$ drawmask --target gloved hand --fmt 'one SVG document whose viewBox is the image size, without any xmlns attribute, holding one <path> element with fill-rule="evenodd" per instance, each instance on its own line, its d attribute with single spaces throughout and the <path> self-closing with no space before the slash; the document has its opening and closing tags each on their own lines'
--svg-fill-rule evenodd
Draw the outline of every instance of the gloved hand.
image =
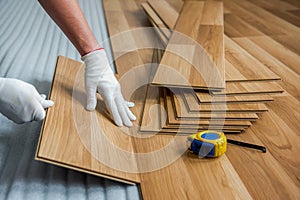
<svg viewBox="0 0 300 200">
<path fill-rule="evenodd" d="M 85 55 L 82 58 L 86 66 L 85 69 L 85 83 L 87 98 L 87 110 L 94 110 L 97 104 L 96 91 L 101 95 L 104 101 L 107 108 L 112 115 L 116 125 L 120 126 L 124 125 L 129 127 L 132 126 L 131 120 L 135 120 L 136 118 L 133 114 L 128 107 L 129 104 L 124 99 L 121 93 L 120 85 L 113 73 L 112 69 L 111 69 L 104 49 L 99 49 Z"/>
<path fill-rule="evenodd" d="M 36 120 L 40 120 L 44 119 L 45 115 L 45 110 L 43 109 L 53 106 L 54 102 L 50 100 L 45 100 L 46 96 L 44 95 L 40 95 L 37 91 L 34 86 L 23 81 L 15 79 L 9 78 L 0 78 L 0 113 L 4 114 L 8 118 L 16 123 L 20 123 L 19 124 Z"/>
</svg>

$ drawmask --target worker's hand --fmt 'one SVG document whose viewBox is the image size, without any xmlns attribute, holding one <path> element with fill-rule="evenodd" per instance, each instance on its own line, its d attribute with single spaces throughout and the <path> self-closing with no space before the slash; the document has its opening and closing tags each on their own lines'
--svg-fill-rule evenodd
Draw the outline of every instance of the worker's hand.
<svg viewBox="0 0 300 200">
<path fill-rule="evenodd" d="M 112 69 L 111 69 L 104 49 L 100 49 L 92 52 L 82 57 L 82 59 L 85 63 L 86 66 L 85 71 L 85 82 L 87 97 L 87 110 L 94 110 L 97 104 L 96 91 L 98 91 L 102 97 L 105 103 L 107 108 L 112 115 L 116 125 L 120 126 L 124 125 L 129 127 L 133 125 L 131 121 L 137 119 L 129 109 L 129 104 L 124 99 L 121 93 L 120 85 L 113 73 Z"/>
<path fill-rule="evenodd" d="M 34 86 L 23 81 L 15 79 L 9 78 L 0 78 L 0 112 L 8 118 L 16 123 L 20 123 L 19 124 L 36 120 L 40 120 L 44 119 L 45 115 L 45 110 L 43 109 L 53 106 L 54 102 L 50 100 L 45 100 L 46 96 L 42 94 L 42 95 L 39 94 Z"/>
</svg>

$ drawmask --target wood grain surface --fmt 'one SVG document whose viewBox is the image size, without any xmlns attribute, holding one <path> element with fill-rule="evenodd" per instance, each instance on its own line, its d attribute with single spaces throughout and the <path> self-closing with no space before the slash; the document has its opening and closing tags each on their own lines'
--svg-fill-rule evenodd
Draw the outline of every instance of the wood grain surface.
<svg viewBox="0 0 300 200">
<path fill-rule="evenodd" d="M 176 94 L 176 97 L 182 98 L 185 103 L 187 107 L 189 112 L 226 112 L 231 113 L 235 112 L 240 113 L 252 113 L 252 112 L 256 113 L 260 113 L 268 110 L 266 105 L 263 103 L 253 103 L 249 104 L 245 103 L 244 104 L 236 103 L 229 104 L 225 103 L 213 104 L 202 104 L 197 101 L 197 99 L 196 95 L 192 92 L 186 92 L 180 96 Z"/>
<path fill-rule="evenodd" d="M 225 69 L 224 60 L 223 19 L 223 10 L 222 3 L 218 2 L 185 2 L 184 6 L 179 17 L 173 32 L 159 66 L 153 79 L 152 84 L 168 86 L 187 87 L 206 89 L 224 88 L 225 84 L 224 69 Z M 187 21 L 193 21 L 196 23 L 187 23 Z M 208 10 L 213 8 L 214 12 Z M 168 76 L 169 74 L 173 74 L 173 76 Z"/>
<path fill-rule="evenodd" d="M 195 92 L 195 94 L 197 98 L 199 103 L 205 104 L 216 103 L 224 103 L 226 102 L 227 104 L 234 103 L 258 103 L 256 102 L 266 103 L 274 100 L 274 98 L 270 97 L 272 96 L 267 94 L 261 95 L 263 94 L 254 95 L 256 94 L 248 95 L 234 95 L 230 96 L 226 95 L 216 96 L 209 94 L 211 93 L 199 92 Z"/>
<path fill-rule="evenodd" d="M 129 183 L 136 183 L 141 181 L 137 174 L 125 172 L 109 167 L 110 162 L 117 164 L 124 165 L 133 169 L 137 168 L 137 164 L 133 156 L 130 162 L 124 162 L 124 158 L 120 158 L 121 154 L 118 155 L 110 145 L 110 142 L 129 152 L 133 152 L 133 148 L 131 138 L 127 135 L 122 133 L 122 131 L 112 123 L 110 116 L 108 114 L 103 102 L 99 101 L 95 112 L 90 112 L 85 110 L 85 106 L 84 73 L 84 64 L 64 57 L 59 57 L 58 59 L 50 97 L 55 102 L 55 106 L 47 111 L 47 114 L 42 131 L 36 156 L 36 159 L 41 160 L 69 168 L 78 170 L 119 181 Z M 105 135 L 110 139 L 103 139 Z M 101 153 L 104 147 L 105 154 Z M 106 159 L 108 162 L 101 163 Z"/>
</svg>

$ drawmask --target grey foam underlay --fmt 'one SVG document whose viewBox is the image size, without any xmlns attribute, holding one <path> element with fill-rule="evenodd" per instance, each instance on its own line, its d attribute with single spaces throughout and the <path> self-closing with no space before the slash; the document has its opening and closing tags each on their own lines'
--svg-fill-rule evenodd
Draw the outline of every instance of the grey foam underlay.
<svg viewBox="0 0 300 200">
<path fill-rule="evenodd" d="M 95 199 L 99 200 L 104 199 L 139 199 L 139 192 L 137 186 L 131 186 L 90 175 L 59 167 L 34 160 L 35 152 L 41 127 L 41 122 L 33 122 L 20 125 L 15 124 L 0 114 L 0 199 L 52 199 L 58 200 L 61 199 Z M 72 45 L 41 7 L 37 1 L 31 0 L 0 0 L 0 77 L 13 77 L 33 84 L 40 93 L 48 94 L 50 89 L 56 62 L 57 56 L 62 55 L 73 59 L 80 60 L 80 56 Z M 107 33 L 101 0 L 78 0 L 92 29 L 99 42 L 107 41 Z M 109 43 L 104 44 L 104 46 L 109 54 Z"/>
</svg>

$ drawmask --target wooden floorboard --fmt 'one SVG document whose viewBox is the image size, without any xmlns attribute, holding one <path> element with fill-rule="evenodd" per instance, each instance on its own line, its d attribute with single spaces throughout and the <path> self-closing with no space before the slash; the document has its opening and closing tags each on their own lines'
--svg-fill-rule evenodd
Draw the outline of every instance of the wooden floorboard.
<svg viewBox="0 0 300 200">
<path fill-rule="evenodd" d="M 224 111 L 229 112 L 254 112 L 259 113 L 268 110 L 265 104 L 263 103 L 252 103 L 250 104 L 246 103 L 242 104 L 238 103 L 226 104 L 228 103 L 210 104 L 202 104 L 197 101 L 197 98 L 195 94 L 191 93 L 186 93 L 181 95 L 184 101 L 187 106 L 189 112 L 216 112 Z M 175 95 L 178 96 L 180 95 Z"/>
<path fill-rule="evenodd" d="M 228 103 L 226 104 L 235 103 L 259 103 L 257 102 L 265 103 L 270 102 L 274 100 L 269 94 L 261 95 L 263 94 L 241 95 L 234 95 L 230 96 L 226 95 L 216 96 L 209 94 L 211 93 L 199 92 L 195 92 L 195 94 L 198 100 L 198 103 L 204 104 L 219 103 Z"/>
<path fill-rule="evenodd" d="M 187 87 L 191 87 L 204 89 L 215 88 L 225 88 L 224 66 L 224 57 L 223 24 L 223 13 L 222 4 L 217 2 L 186 2 L 173 32 L 154 78 L 152 84 L 168 86 Z M 190 20 L 194 20 L 197 24 L 185 23 Z M 171 79 L 167 75 L 171 74 L 170 73 L 174 74 Z M 207 11 L 210 9 L 214 9 L 214 13 Z M 197 10 L 201 10 L 201 12 L 196 12 Z M 201 45 L 197 45 L 198 42 Z"/>
</svg>

